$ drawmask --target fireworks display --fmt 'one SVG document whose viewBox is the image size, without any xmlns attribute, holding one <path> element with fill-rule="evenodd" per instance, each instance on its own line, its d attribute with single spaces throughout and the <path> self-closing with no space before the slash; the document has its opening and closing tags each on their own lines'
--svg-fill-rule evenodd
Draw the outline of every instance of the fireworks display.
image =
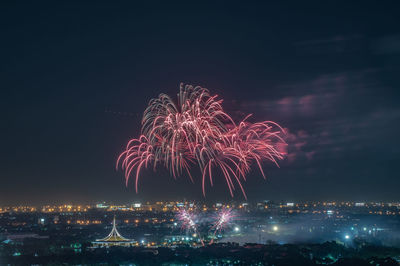
<svg viewBox="0 0 400 266">
<path fill-rule="evenodd" d="M 178 212 L 178 216 L 177 214 L 178 219 L 182 222 L 182 228 L 192 229 L 195 231 L 197 231 L 197 229 L 193 214 L 184 208 L 181 208 Z"/>
<path fill-rule="evenodd" d="M 212 229 L 214 229 L 214 236 L 216 232 L 220 231 L 227 226 L 234 216 L 233 217 L 232 209 L 222 209 L 218 214 L 217 222 L 215 224 Z"/>
<path fill-rule="evenodd" d="M 278 165 L 277 160 L 283 159 L 285 142 L 282 138 L 284 131 L 278 124 L 270 121 L 251 123 L 247 121 L 250 115 L 237 124 L 222 108 L 222 100 L 217 95 L 211 96 L 208 90 L 204 88 L 181 84 L 177 102 L 173 101 L 168 95 L 162 94 L 157 98 L 151 100 L 143 115 L 141 134 L 140 138 L 129 140 L 125 150 L 117 159 L 117 169 L 120 164 L 125 173 L 126 183 L 131 176 L 135 176 L 135 188 L 138 192 L 138 183 L 141 170 L 150 166 L 155 169 L 159 164 L 170 170 L 171 175 L 175 177 L 186 173 L 193 182 L 191 170 L 194 165 L 199 165 L 202 177 L 202 190 L 205 197 L 205 186 L 207 179 L 213 186 L 213 173 L 217 168 L 222 173 L 232 198 L 236 184 L 246 196 L 242 183 L 251 169 L 252 164 L 256 164 L 261 173 L 265 177 L 262 167 L 262 162 L 268 160 Z"/>
<path fill-rule="evenodd" d="M 185 208 L 180 208 L 177 215 L 178 221 L 179 219 L 182 223 L 182 228 L 185 228 L 189 230 L 193 230 L 193 232 L 197 235 L 203 246 L 204 246 L 204 243 L 202 238 L 197 228 L 197 224 L 196 224 L 194 215 Z"/>
<path fill-rule="evenodd" d="M 213 218 L 214 222 L 212 222 L 209 231 L 209 233 L 211 240 L 208 244 L 213 244 L 217 232 L 220 232 L 226 228 L 232 221 L 234 217 L 232 209 L 224 208 L 220 210 L 215 218 Z M 195 215 L 190 211 L 183 207 L 182 206 L 177 213 L 176 217 L 181 223 L 182 228 L 194 232 L 201 242 L 204 247 L 204 241 L 198 229 Z"/>
<path fill-rule="evenodd" d="M 211 229 L 213 232 L 213 237 L 211 240 L 210 244 L 212 244 L 216 235 L 217 232 L 221 232 L 231 221 L 234 216 L 233 217 L 232 209 L 221 209 L 218 214 L 215 224 L 213 225 Z"/>
</svg>

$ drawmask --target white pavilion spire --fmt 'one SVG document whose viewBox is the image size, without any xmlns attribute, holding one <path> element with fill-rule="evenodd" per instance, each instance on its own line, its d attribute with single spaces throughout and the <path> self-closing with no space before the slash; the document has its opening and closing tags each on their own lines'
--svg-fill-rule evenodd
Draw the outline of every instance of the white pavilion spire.
<svg viewBox="0 0 400 266">
<path fill-rule="evenodd" d="M 114 214 L 113 222 L 113 226 L 111 231 L 108 236 L 102 239 L 96 240 L 99 241 L 130 241 L 130 239 L 124 238 L 118 231 L 116 227 L 116 218 Z"/>
</svg>

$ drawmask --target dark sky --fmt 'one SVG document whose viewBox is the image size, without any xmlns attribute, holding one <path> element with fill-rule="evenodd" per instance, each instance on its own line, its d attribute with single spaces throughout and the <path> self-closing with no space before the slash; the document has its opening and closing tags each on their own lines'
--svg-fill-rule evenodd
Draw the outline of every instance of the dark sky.
<svg viewBox="0 0 400 266">
<path fill-rule="evenodd" d="M 321 5 L 271 3 L 263 4 L 247 1 L 216 1 L 212 4 L 197 4 L 143 1 L 117 5 L 109 3 L 85 4 L 52 1 L 47 3 L 10 1 L 0 3 L 1 50 L 0 73 L 2 126 L 1 131 L 0 204 L 23 203 L 86 202 L 100 201 L 129 202 L 136 200 L 179 199 L 202 199 L 200 181 L 192 185 L 185 176 L 174 180 L 165 170 L 143 172 L 138 195 L 134 193 L 134 184 L 125 187 L 123 173 L 115 171 L 114 164 L 127 141 L 139 134 L 141 115 L 149 100 L 161 92 L 176 95 L 180 82 L 203 86 L 224 98 L 224 106 L 239 121 L 246 113 L 254 113 L 253 120 L 274 120 L 289 130 L 289 155 L 279 169 L 266 163 L 266 182 L 256 170 L 250 174 L 245 185 L 250 201 L 263 199 L 290 200 L 348 199 L 353 200 L 399 200 L 400 64 L 400 18 L 395 1 L 376 2 L 320 1 Z M 207 199 L 230 200 L 228 190 L 219 177 L 214 188 L 207 188 Z M 235 199 L 244 200 L 238 192 Z"/>
</svg>

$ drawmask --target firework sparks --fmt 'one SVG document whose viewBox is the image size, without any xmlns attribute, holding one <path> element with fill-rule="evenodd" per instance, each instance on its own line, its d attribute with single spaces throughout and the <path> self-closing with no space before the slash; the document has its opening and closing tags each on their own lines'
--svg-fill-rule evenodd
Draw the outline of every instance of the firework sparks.
<svg viewBox="0 0 400 266">
<path fill-rule="evenodd" d="M 196 223 L 194 222 L 194 218 L 193 214 L 188 211 L 184 208 L 180 208 L 182 209 L 179 209 L 177 216 L 180 221 L 182 222 L 182 228 L 192 229 L 197 232 Z"/>
<path fill-rule="evenodd" d="M 218 168 L 223 175 L 230 193 L 233 198 L 236 183 L 246 198 L 242 182 L 246 180 L 246 175 L 250 172 L 252 164 L 256 164 L 265 179 L 265 175 L 261 166 L 263 161 L 271 161 L 277 165 L 277 161 L 284 158 L 284 153 L 282 147 L 285 143 L 282 137 L 284 130 L 276 123 L 269 121 L 251 123 L 247 121 L 250 115 L 238 124 L 222 109 L 222 100 L 217 99 L 218 95 L 210 96 L 208 89 L 181 84 L 177 104 L 168 95 L 162 94 L 156 99 L 151 100 L 143 115 L 142 124 L 142 135 L 137 139 L 133 139 L 129 141 L 124 152 L 120 155 L 117 161 L 117 169 L 120 164 L 125 172 L 126 183 L 131 176 L 135 176 L 135 187 L 137 192 L 140 173 L 142 169 L 151 166 L 155 169 L 157 165 L 162 165 L 168 169 L 173 177 L 186 173 L 192 181 L 191 168 L 197 164 L 202 174 L 202 190 L 205 197 L 205 185 L 207 179 L 213 185 L 213 171 Z"/>
<path fill-rule="evenodd" d="M 212 231 L 213 229 L 213 237 L 211 240 L 210 244 L 212 244 L 216 235 L 217 232 L 221 232 L 223 229 L 227 227 L 234 217 L 232 210 L 233 209 L 225 209 L 225 208 L 219 211 L 216 221 L 216 222 L 211 228 Z"/>
<path fill-rule="evenodd" d="M 204 243 L 202 238 L 197 229 L 197 224 L 196 224 L 194 215 L 186 209 L 184 208 L 180 208 L 177 215 L 178 221 L 179 219 L 182 223 L 182 228 L 185 228 L 189 230 L 193 230 L 193 232 L 197 235 L 201 242 L 204 247 Z"/>
<path fill-rule="evenodd" d="M 217 222 L 214 226 L 215 231 L 220 231 L 227 226 L 234 216 L 232 212 L 232 209 L 224 209 L 219 212 Z"/>
</svg>

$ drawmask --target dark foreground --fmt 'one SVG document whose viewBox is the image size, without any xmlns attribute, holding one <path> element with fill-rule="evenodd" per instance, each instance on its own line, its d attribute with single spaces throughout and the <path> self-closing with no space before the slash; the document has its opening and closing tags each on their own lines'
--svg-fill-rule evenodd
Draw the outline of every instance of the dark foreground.
<svg viewBox="0 0 400 266">
<path fill-rule="evenodd" d="M 116 247 L 112 248 L 93 249 L 88 246 L 78 250 L 74 249 L 66 250 L 61 253 L 52 253 L 51 250 L 40 255 L 36 253 L 28 255 L 7 254 L 7 250 L 3 249 L 0 256 L 0 265 L 10 264 L 15 265 L 29 265 L 34 264 L 43 265 L 108 264 L 116 265 L 120 264 L 139 265 L 328 265 L 393 265 L 399 265 L 400 249 L 387 247 L 367 246 L 356 248 L 347 247 L 335 242 L 327 242 L 322 244 L 293 244 L 283 245 L 271 244 L 267 245 L 251 244 L 240 246 L 234 243 L 216 244 L 202 248 L 178 247 L 174 249 L 168 248 L 156 248 L 152 249 L 143 247 L 125 248 Z"/>
</svg>

